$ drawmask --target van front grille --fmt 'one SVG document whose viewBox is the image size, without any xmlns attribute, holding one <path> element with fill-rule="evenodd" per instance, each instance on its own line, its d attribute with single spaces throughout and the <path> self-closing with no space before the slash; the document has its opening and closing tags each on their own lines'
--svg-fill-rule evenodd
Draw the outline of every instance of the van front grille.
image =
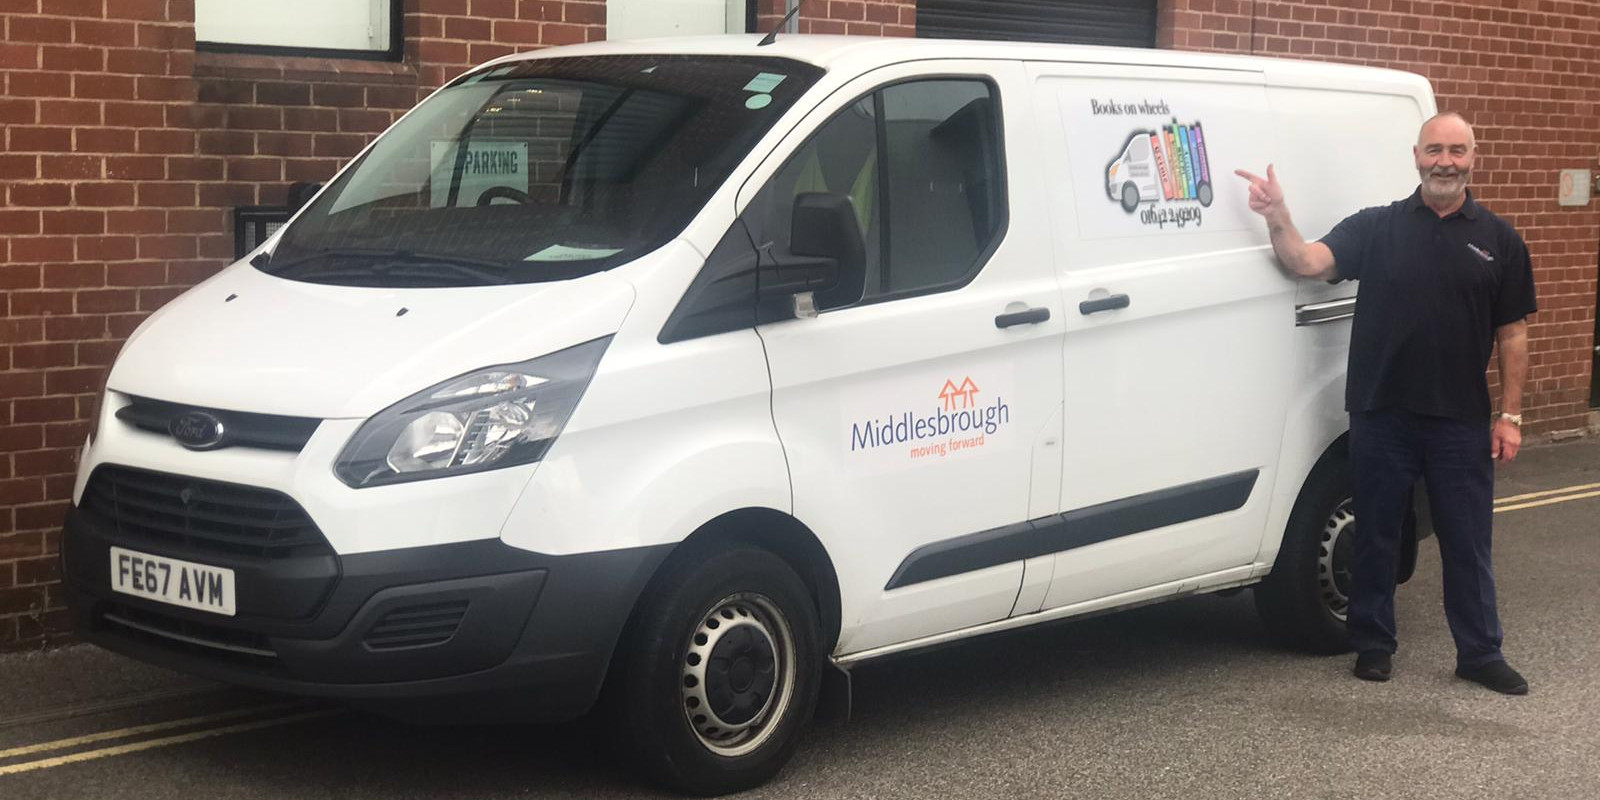
<svg viewBox="0 0 1600 800">
<path fill-rule="evenodd" d="M 253 413 L 200 407 L 134 396 L 129 396 L 130 403 L 116 411 L 115 418 L 140 429 L 170 437 L 173 422 L 191 412 L 201 412 L 216 419 L 225 431 L 220 442 L 211 448 L 236 446 L 240 447 L 297 452 L 302 450 L 320 423 L 320 419 Z"/>
<path fill-rule="evenodd" d="M 84 491 L 82 508 L 113 523 L 118 533 L 131 545 L 140 542 L 177 544 L 211 552 L 272 559 L 294 556 L 332 555 L 333 550 L 304 509 L 290 497 L 273 490 L 111 465 L 97 467 Z"/>
<path fill-rule="evenodd" d="M 139 641 L 173 651 L 219 658 L 263 671 L 278 671 L 282 667 L 277 655 L 266 636 L 182 619 L 113 602 L 102 602 L 97 605 L 95 619 L 97 626 L 132 640 Z"/>
</svg>

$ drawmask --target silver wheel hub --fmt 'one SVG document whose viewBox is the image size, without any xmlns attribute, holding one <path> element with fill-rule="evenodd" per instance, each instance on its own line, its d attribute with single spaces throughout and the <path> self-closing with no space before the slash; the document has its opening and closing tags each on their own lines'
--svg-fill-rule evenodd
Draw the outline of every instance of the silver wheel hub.
<svg viewBox="0 0 1600 800">
<path fill-rule="evenodd" d="M 1353 562 L 1353 540 L 1355 532 L 1355 518 L 1352 498 L 1345 498 L 1338 504 L 1325 522 L 1320 535 L 1318 555 L 1318 585 L 1323 602 L 1333 616 L 1342 621 L 1346 619 L 1349 601 L 1350 570 Z"/>
<path fill-rule="evenodd" d="M 793 636 L 786 620 L 769 598 L 755 593 L 739 593 L 717 602 L 702 618 L 690 636 L 681 668 L 681 700 L 687 719 L 703 746 L 723 756 L 735 756 L 750 752 L 767 740 L 790 704 L 796 675 Z"/>
</svg>

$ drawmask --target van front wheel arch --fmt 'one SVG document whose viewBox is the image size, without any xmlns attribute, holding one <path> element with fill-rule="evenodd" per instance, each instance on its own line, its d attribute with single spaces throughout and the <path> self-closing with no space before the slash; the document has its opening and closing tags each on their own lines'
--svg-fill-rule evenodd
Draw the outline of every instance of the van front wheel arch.
<svg viewBox="0 0 1600 800">
<path fill-rule="evenodd" d="M 769 550 L 743 544 L 720 548 L 697 548 L 691 557 L 673 558 L 642 600 L 629 636 L 618 651 L 613 702 L 605 723 L 626 753 L 649 777 L 675 790 L 701 795 L 717 795 L 752 788 L 771 778 L 788 761 L 816 707 L 824 660 L 816 608 L 806 586 L 790 565 Z"/>
</svg>

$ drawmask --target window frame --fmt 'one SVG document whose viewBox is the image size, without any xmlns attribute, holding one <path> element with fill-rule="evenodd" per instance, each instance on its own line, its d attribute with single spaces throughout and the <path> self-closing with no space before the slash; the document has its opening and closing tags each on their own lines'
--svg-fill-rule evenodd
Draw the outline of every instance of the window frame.
<svg viewBox="0 0 1600 800">
<path fill-rule="evenodd" d="M 387 50 L 375 50 L 284 46 L 250 44 L 196 40 L 194 48 L 199 52 L 308 58 L 344 59 L 374 61 L 401 62 L 404 57 L 404 0 L 388 0 L 390 15 L 389 40 Z"/>
<path fill-rule="evenodd" d="M 888 172 L 887 134 L 886 121 L 883 116 L 883 92 L 896 86 L 937 81 L 959 81 L 980 83 L 987 87 L 992 103 L 992 131 L 996 180 L 995 191 L 999 201 L 993 232 L 988 242 L 959 277 L 942 283 L 865 297 L 848 305 L 819 309 L 819 314 L 827 314 L 889 302 L 958 290 L 970 284 L 990 261 L 1009 232 L 1010 210 L 1008 161 L 1006 157 L 1004 99 L 997 80 L 991 75 L 980 73 L 941 73 L 920 74 L 891 80 L 854 95 L 829 113 L 817 127 L 786 154 L 752 197 L 766 191 L 771 180 L 789 166 L 837 116 L 870 96 L 874 111 L 879 187 L 876 210 L 884 221 L 880 237 L 880 267 L 887 274 L 892 268 L 888 229 L 893 223 L 886 185 Z M 748 207 L 740 212 L 741 217 L 749 211 Z"/>
</svg>

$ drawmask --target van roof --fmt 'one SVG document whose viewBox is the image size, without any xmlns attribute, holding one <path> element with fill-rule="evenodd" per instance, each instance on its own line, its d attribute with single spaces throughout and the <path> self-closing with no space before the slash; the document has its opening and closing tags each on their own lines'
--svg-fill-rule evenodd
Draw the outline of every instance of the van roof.
<svg viewBox="0 0 1600 800">
<path fill-rule="evenodd" d="M 1265 73 L 1269 83 L 1313 84 L 1322 81 L 1357 83 L 1370 87 L 1386 84 L 1402 94 L 1431 90 L 1425 77 L 1389 69 L 1310 61 L 1155 49 L 1021 42 L 793 34 L 780 34 L 773 44 L 758 48 L 759 33 L 596 42 L 538 50 L 505 57 L 496 62 L 553 57 L 641 54 L 752 55 L 788 58 L 810 63 L 826 69 L 857 73 L 894 63 L 931 59 L 989 59 L 1067 62 L 1140 66 L 1163 66 Z"/>
</svg>

